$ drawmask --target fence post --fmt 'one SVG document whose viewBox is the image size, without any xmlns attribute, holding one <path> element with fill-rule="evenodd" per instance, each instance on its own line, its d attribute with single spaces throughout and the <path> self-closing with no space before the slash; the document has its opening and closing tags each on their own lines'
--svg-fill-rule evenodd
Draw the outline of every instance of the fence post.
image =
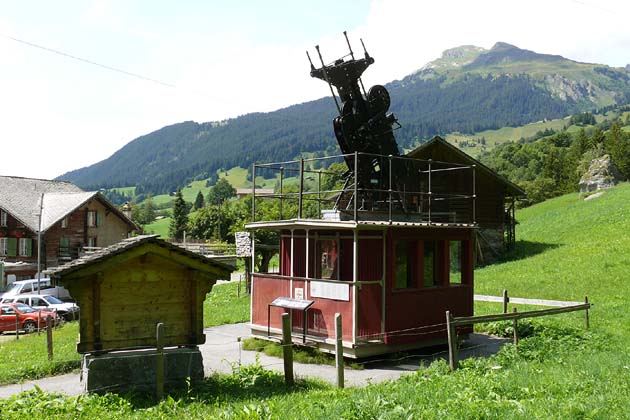
<svg viewBox="0 0 630 420">
<path fill-rule="evenodd" d="M 15 326 L 16 336 L 16 340 L 19 340 L 19 316 L 16 312 L 15 319 Z"/>
<path fill-rule="evenodd" d="M 165 380 L 164 369 L 164 323 L 158 323 L 156 327 L 156 371 L 156 397 L 159 401 L 163 398 L 164 392 L 164 384 Z"/>
<path fill-rule="evenodd" d="M 335 357 L 337 373 L 337 388 L 344 388 L 344 361 L 343 356 L 342 333 L 342 315 L 339 313 L 335 313 L 335 335 L 336 339 L 335 348 Z"/>
<path fill-rule="evenodd" d="M 288 386 L 292 386 L 294 382 L 293 371 L 293 354 L 292 349 L 291 326 L 291 319 L 289 313 L 282 313 L 282 326 L 283 338 L 282 342 L 283 348 L 284 370 L 285 378 L 285 384 Z"/>
<path fill-rule="evenodd" d="M 508 311 L 508 303 L 509 301 L 508 292 L 505 288 L 503 291 L 503 312 L 505 315 Z"/>
<path fill-rule="evenodd" d="M 513 321 L 513 338 L 514 346 L 516 347 L 518 344 L 518 322 L 517 318 L 514 318 Z M 515 306 L 513 309 L 513 313 L 517 314 L 517 309 Z"/>
<path fill-rule="evenodd" d="M 449 354 L 449 364 L 452 371 L 456 370 L 458 367 L 458 360 L 457 337 L 456 330 L 455 326 L 452 321 L 452 317 L 450 311 L 446 311 L 446 319 L 448 340 Z"/>
<path fill-rule="evenodd" d="M 589 309 L 587 307 L 585 310 L 585 325 L 586 329 L 589 329 L 590 325 L 589 313 Z M 584 300 L 585 304 L 589 304 L 588 297 L 589 296 L 585 296 Z"/>
<path fill-rule="evenodd" d="M 53 360 L 53 338 L 52 327 L 53 325 L 52 318 L 49 314 L 46 317 L 46 323 L 47 343 L 48 359 L 49 361 Z"/>
<path fill-rule="evenodd" d="M 41 331 L 41 310 L 38 310 L 37 330 L 38 337 L 40 335 Z"/>
</svg>

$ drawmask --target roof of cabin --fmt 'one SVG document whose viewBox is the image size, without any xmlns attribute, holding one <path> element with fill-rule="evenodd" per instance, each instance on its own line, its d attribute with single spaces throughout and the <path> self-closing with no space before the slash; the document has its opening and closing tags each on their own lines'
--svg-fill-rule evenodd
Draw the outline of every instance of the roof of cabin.
<svg viewBox="0 0 630 420">
<path fill-rule="evenodd" d="M 98 191 L 86 192 L 71 182 L 8 176 L 0 176 L 0 208 L 7 212 L 33 232 L 39 231 L 39 221 L 40 205 L 42 210 L 41 231 L 44 232 L 88 201 L 96 197 L 106 206 L 110 208 L 135 229 L 140 230 L 138 226 L 128 218 L 102 195 Z"/>
<path fill-rule="evenodd" d="M 467 165 L 475 165 L 477 168 L 496 180 L 496 182 L 504 186 L 507 195 L 511 195 L 517 197 L 521 197 L 527 195 L 522 188 L 508 180 L 482 163 L 451 144 L 439 136 L 435 136 L 429 141 L 419 146 L 405 155 L 409 157 L 419 159 L 425 159 L 432 158 L 432 152 L 437 148 L 441 148 L 456 155 Z M 436 159 L 440 161 L 445 159 Z"/>
<path fill-rule="evenodd" d="M 234 269 L 233 267 L 206 257 L 160 239 L 158 235 L 140 235 L 135 237 L 129 238 L 95 252 L 46 271 L 45 273 L 51 277 L 58 278 L 98 263 L 105 261 L 110 258 L 146 244 L 154 244 L 188 258 L 203 262 L 220 270 L 222 275 L 228 276 Z"/>
</svg>

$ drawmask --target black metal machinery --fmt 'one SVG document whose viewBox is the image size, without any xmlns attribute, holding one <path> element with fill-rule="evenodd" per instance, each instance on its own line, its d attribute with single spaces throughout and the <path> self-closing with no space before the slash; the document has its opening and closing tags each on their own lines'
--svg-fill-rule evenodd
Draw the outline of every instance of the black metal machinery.
<svg viewBox="0 0 630 420">
<path fill-rule="evenodd" d="M 394 113 L 388 113 L 391 101 L 387 89 L 381 85 L 375 85 L 366 92 L 361 79 L 363 72 L 374 62 L 374 58 L 369 55 L 362 41 L 364 57 L 356 59 L 346 32 L 343 31 L 350 53 L 328 65 L 324 63 L 319 46 L 315 47 L 319 56 L 322 67 L 316 69 L 307 51 L 311 67 L 310 76 L 326 81 L 330 87 L 339 115 L 333 119 L 334 132 L 350 172 L 348 179 L 357 179 L 355 187 L 364 192 L 362 200 L 368 195 L 372 206 L 380 201 L 378 197 L 391 186 L 391 177 L 398 178 L 394 173 L 390 174 L 390 160 L 387 156 L 399 156 L 398 146 L 393 133 L 394 125 L 399 125 Z M 361 156 L 355 164 L 355 152 L 366 154 Z M 336 87 L 341 105 L 337 100 L 332 86 Z M 367 189 L 374 192 L 366 194 Z"/>
</svg>

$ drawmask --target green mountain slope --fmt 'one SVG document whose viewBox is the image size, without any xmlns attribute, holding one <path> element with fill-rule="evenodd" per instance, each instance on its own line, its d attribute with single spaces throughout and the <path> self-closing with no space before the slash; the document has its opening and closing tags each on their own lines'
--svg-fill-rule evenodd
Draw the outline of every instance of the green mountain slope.
<svg viewBox="0 0 630 420">
<path fill-rule="evenodd" d="M 402 126 L 396 135 L 400 148 L 407 149 L 434 135 L 456 132 L 467 134 L 509 126 L 518 126 L 541 120 L 559 118 L 583 110 L 613 104 L 630 102 L 630 71 L 600 65 L 579 63 L 556 56 L 539 54 L 501 43 L 489 50 L 468 46 L 446 51 L 440 59 L 428 64 L 416 73 L 387 85 L 392 98 L 391 111 L 396 114 Z M 288 107 L 274 112 L 250 114 L 220 122 L 202 123 L 186 122 L 163 128 L 134 140 L 107 159 L 94 165 L 67 173 L 58 178 L 73 182 L 87 189 L 137 186 L 136 192 L 168 193 L 194 179 L 215 178 L 217 169 L 237 167 L 250 168 L 252 161 L 275 161 L 292 159 L 306 153 L 312 156 L 339 153 L 331 122 L 336 113 L 331 97 L 322 99 Z"/>
</svg>

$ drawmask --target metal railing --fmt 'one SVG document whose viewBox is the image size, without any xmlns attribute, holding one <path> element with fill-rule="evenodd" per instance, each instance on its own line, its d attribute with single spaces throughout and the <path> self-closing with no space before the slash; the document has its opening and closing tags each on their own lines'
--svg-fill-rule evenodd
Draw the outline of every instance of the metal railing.
<svg viewBox="0 0 630 420">
<path fill-rule="evenodd" d="M 476 220 L 476 209 L 475 166 L 429 160 L 422 160 L 399 156 L 388 156 L 356 152 L 352 154 L 252 165 L 252 179 L 275 180 L 275 194 L 256 194 L 256 184 L 252 188 L 252 221 L 299 219 L 367 220 L 442 223 L 463 223 L 474 224 Z M 335 162 L 344 162 L 349 169 L 343 174 L 338 171 L 330 171 L 330 165 Z M 276 204 L 265 212 L 259 211 L 263 200 L 275 200 Z"/>
</svg>

